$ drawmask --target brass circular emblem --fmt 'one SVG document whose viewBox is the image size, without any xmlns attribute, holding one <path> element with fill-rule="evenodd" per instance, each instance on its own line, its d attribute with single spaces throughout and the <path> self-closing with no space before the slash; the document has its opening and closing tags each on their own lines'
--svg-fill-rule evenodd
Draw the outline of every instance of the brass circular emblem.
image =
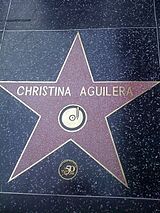
<svg viewBox="0 0 160 213">
<path fill-rule="evenodd" d="M 78 170 L 78 166 L 77 166 L 76 162 L 75 162 L 72 160 L 64 160 L 60 165 L 58 169 L 58 174 L 59 172 L 60 177 L 66 180 L 70 180 L 74 178 L 77 174 Z"/>
</svg>

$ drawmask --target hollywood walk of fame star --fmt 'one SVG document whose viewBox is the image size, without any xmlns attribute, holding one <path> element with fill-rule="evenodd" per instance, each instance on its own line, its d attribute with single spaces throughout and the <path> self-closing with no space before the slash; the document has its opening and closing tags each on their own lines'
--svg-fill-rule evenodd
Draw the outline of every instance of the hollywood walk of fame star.
<svg viewBox="0 0 160 213">
<path fill-rule="evenodd" d="M 64 145 L 71 141 L 71 140 L 105 169 L 118 180 L 127 187 L 127 182 L 112 136 L 108 122 L 107 117 L 131 101 L 156 85 L 158 82 L 149 81 L 147 82 L 118 81 L 98 82 L 94 81 L 91 72 L 79 33 L 78 33 L 75 38 L 70 49 L 56 81 L 50 82 L 13 81 L 9 82 L 1 81 L 0 83 L 1 87 L 29 108 L 39 116 L 38 120 L 11 175 L 9 181 L 13 180 Z M 73 106 L 75 105 L 85 110 L 87 116 L 87 120 L 84 126 L 78 131 L 67 131 L 62 127 L 58 121 L 60 113 L 66 106 Z M 16 89 L 20 86 L 36 86 L 42 86 L 69 87 L 72 92 L 71 96 L 33 96 L 23 95 L 19 96 Z M 133 94 L 116 96 L 111 95 L 105 96 L 80 96 L 79 92 L 83 86 L 85 88 L 98 86 L 106 87 L 106 85 L 110 88 L 119 86 L 126 87 L 131 87 Z"/>
</svg>

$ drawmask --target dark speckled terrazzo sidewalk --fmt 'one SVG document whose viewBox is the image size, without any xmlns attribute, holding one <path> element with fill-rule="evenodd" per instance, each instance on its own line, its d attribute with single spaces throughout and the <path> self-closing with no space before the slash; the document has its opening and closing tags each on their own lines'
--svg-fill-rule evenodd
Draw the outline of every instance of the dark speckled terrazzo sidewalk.
<svg viewBox="0 0 160 213">
<path fill-rule="evenodd" d="M 129 188 L 126 187 L 105 170 L 82 150 L 71 141 L 10 182 L 8 180 L 38 119 L 37 115 L 8 93 L 4 89 L 0 88 L 0 213 L 72 213 L 123 213 L 127 212 L 140 213 L 160 213 L 160 86 L 157 85 L 117 111 L 107 119 L 113 136 L 114 141 L 128 184 Z M 61 0 L 0 0 L 0 81 L 55 81 L 78 31 L 80 33 L 93 77 L 94 81 L 160 81 L 160 0 Z M 79 170 L 76 177 L 69 181 L 62 180 L 57 171 L 60 164 L 63 160 L 70 158 L 72 152 L 72 159 L 78 164 Z"/>
</svg>

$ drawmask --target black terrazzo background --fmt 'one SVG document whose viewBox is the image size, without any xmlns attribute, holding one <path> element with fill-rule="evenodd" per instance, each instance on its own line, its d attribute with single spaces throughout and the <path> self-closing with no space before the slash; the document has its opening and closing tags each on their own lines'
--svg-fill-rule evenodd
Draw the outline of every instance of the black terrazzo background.
<svg viewBox="0 0 160 213">
<path fill-rule="evenodd" d="M 0 31 L 0 40 L 1 42 L 2 34 L 3 31 Z"/>
<path fill-rule="evenodd" d="M 9 0 L 0 0 L 0 30 L 3 30 L 4 28 L 5 21 L 8 9 L 9 4 Z"/>
<path fill-rule="evenodd" d="M 4 213 L 17 212 L 23 212 L 30 213 L 34 212 L 38 213 L 43 211 L 44 213 L 53 212 L 57 213 L 62 212 L 69 213 L 73 212 L 74 213 L 109 213 L 107 212 L 120 213 L 128 212 L 135 213 L 135 212 L 142 213 L 148 213 L 152 212 L 153 213 L 158 213 L 157 209 L 159 209 L 159 203 L 157 202 L 141 200 L 136 200 L 138 201 L 133 200 L 119 199 L 97 198 L 78 198 L 58 197 L 34 196 L 8 195 L 2 195 L 4 196 L 0 196 L 2 205 L 4 206 L 3 211 Z M 7 201 L 9 203 L 6 203 L 6 199 Z"/>
<path fill-rule="evenodd" d="M 82 151 L 71 142 L 66 145 L 11 182 L 7 183 L 9 177 L 37 120 L 36 115 L 4 91 L 0 89 L 0 177 L 1 191 L 44 194 L 48 192 L 51 196 L 18 195 L 0 194 L 0 212 L 14 213 L 23 212 L 63 212 L 75 213 L 127 212 L 151 212 L 155 213 L 160 211 L 160 201 L 154 199 L 160 199 L 160 145 L 159 141 L 160 123 L 160 89 L 158 85 L 109 117 L 109 123 L 123 168 L 130 188 L 126 188 L 110 175 Z M 134 80 L 139 81 L 160 80 L 159 61 L 159 48 L 160 6 L 160 0 L 98 0 L 73 1 L 69 0 L 58 1 L 48 0 L 12 0 L 8 18 L 5 23 L 9 2 L 8 0 L 0 0 L 0 37 L 2 35 L 1 30 L 5 30 L 0 53 L 0 80 L 55 80 L 62 65 L 75 35 L 79 29 L 94 79 L 99 81 L 114 80 Z M 69 183 L 59 178 L 57 172 L 58 166 L 62 160 L 69 157 L 70 153 L 79 166 L 78 176 Z M 77 197 L 66 197 L 64 195 L 71 195 Z M 90 196 L 104 196 L 103 198 Z M 43 31 L 45 30 L 57 30 L 55 31 Z M 65 197 L 60 197 L 54 195 L 60 195 Z"/>
<path fill-rule="evenodd" d="M 7 25 L 7 29 L 70 29 L 81 28 L 116 27 L 138 27 L 136 26 L 145 27 L 151 27 L 155 26 L 154 12 L 153 7 L 153 1 L 151 0 L 143 1 L 145 0 L 111 0 L 93 0 L 79 0 L 75 1 L 69 0 L 58 1 L 48 0 L 30 0 L 28 3 L 28 0 L 13 0 Z"/>
<path fill-rule="evenodd" d="M 159 64 L 157 45 L 157 38 L 156 29 L 110 29 L 106 30 L 81 30 L 80 32 L 91 69 L 95 80 L 102 80 L 100 81 L 109 80 L 155 80 L 160 79 Z M 0 74 L 1 80 L 55 80 L 68 52 L 77 31 L 49 32 L 10 32 L 6 31 L 0 55 L 0 68 L 1 72 Z"/>
</svg>

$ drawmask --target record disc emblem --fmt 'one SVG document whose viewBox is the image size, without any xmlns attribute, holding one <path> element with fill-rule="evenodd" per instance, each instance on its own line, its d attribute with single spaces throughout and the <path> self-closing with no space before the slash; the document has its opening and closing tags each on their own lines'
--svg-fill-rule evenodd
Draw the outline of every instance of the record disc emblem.
<svg viewBox="0 0 160 213">
<path fill-rule="evenodd" d="M 86 123 L 87 119 L 87 115 L 85 111 L 81 106 L 77 105 L 68 105 L 61 110 L 59 114 L 59 123 L 62 128 L 67 131 L 72 132 L 78 131 L 83 128 Z"/>
</svg>

